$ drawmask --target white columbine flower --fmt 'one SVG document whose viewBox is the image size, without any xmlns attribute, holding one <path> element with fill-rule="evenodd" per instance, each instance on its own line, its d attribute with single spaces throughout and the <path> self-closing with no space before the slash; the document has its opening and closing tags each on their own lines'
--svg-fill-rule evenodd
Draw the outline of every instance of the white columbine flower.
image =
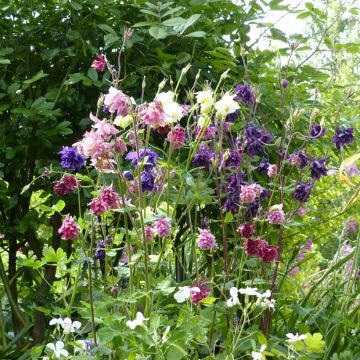
<svg viewBox="0 0 360 360">
<path fill-rule="evenodd" d="M 285 337 L 288 337 L 287 342 L 292 343 L 300 341 L 306 339 L 306 335 L 299 335 L 297 332 L 295 335 L 291 333 L 289 333 L 285 335 L 287 336 Z"/>
<path fill-rule="evenodd" d="M 133 330 L 137 327 L 135 326 L 142 326 L 144 321 L 149 320 L 149 318 L 145 318 L 141 312 L 137 312 L 136 317 L 133 321 L 129 320 L 126 322 L 126 325 L 132 330 Z"/>
<path fill-rule="evenodd" d="M 214 94 L 212 90 L 204 90 L 206 91 L 201 91 L 196 93 L 196 99 L 197 103 L 201 105 L 201 113 L 207 113 L 214 103 Z"/>
<path fill-rule="evenodd" d="M 178 103 L 174 102 L 168 102 L 170 103 L 163 104 L 163 110 L 165 114 L 165 124 L 170 125 L 168 124 L 174 123 L 180 120 L 184 115 L 184 111 L 183 109 Z"/>
<path fill-rule="evenodd" d="M 156 95 L 155 100 L 156 100 L 161 102 L 163 106 L 169 103 L 173 103 L 174 101 L 174 93 L 171 91 L 167 91 L 169 92 L 161 92 Z"/>
<path fill-rule="evenodd" d="M 81 325 L 82 324 L 78 321 L 74 321 L 74 322 L 69 318 L 64 318 L 60 324 L 63 329 L 63 333 L 66 334 L 72 333 L 75 332 L 80 329 Z"/>
<path fill-rule="evenodd" d="M 267 345 L 262 345 L 259 352 L 254 352 L 254 350 L 251 354 L 252 358 L 252 360 L 261 360 L 266 359 L 264 355 L 263 354 L 264 350 L 265 352 L 266 346 Z"/>
<path fill-rule="evenodd" d="M 232 287 L 230 290 L 230 299 L 227 300 L 227 307 L 232 307 L 238 304 L 239 304 L 238 291 L 239 290 L 235 287 Z"/>
<path fill-rule="evenodd" d="M 223 118 L 239 109 L 239 104 L 233 99 L 233 95 L 229 94 L 231 93 L 226 93 L 220 100 L 216 102 L 215 107 L 215 108 L 217 112 L 217 117 L 219 118 Z"/>
<path fill-rule="evenodd" d="M 131 125 L 133 122 L 133 117 L 129 114 L 125 116 L 118 115 L 115 119 L 114 122 L 115 125 L 120 127 L 124 129 Z"/>
<path fill-rule="evenodd" d="M 242 288 L 240 289 L 239 290 L 240 294 L 251 296 L 255 296 L 258 297 L 261 295 L 257 292 L 257 288 Z"/>
<path fill-rule="evenodd" d="M 190 288 L 189 286 L 185 286 L 183 287 L 179 287 L 179 289 L 174 295 L 175 300 L 179 303 L 182 303 L 189 299 L 191 295 L 191 291 L 198 292 L 200 292 L 200 290 L 198 287 L 194 287 Z"/>
<path fill-rule="evenodd" d="M 64 349 L 64 343 L 61 341 L 57 341 L 55 344 L 51 343 L 49 343 L 45 346 L 48 348 L 53 351 L 54 354 L 56 358 L 61 358 L 61 356 L 65 356 L 66 358 L 69 354 L 68 351 Z"/>
</svg>

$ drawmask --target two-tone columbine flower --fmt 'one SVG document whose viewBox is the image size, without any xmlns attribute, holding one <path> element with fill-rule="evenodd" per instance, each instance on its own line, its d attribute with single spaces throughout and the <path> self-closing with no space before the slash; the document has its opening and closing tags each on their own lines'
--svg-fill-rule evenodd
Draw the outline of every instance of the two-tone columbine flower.
<svg viewBox="0 0 360 360">
<path fill-rule="evenodd" d="M 234 99 L 233 95 L 229 94 L 231 93 L 227 93 L 223 95 L 223 96 L 220 100 L 215 103 L 216 115 L 219 118 L 224 118 L 229 114 L 233 113 L 240 108 L 238 104 Z"/>
<path fill-rule="evenodd" d="M 141 312 L 137 312 L 136 317 L 134 320 L 130 320 L 126 321 L 126 325 L 132 330 L 133 330 L 138 326 L 144 326 L 144 321 L 149 320 L 149 318 L 145 318 L 143 314 Z"/>
<path fill-rule="evenodd" d="M 207 250 L 214 249 L 218 248 L 218 244 L 216 242 L 215 236 L 207 229 L 199 229 L 199 234 L 197 240 L 198 247 L 202 250 Z"/>
<path fill-rule="evenodd" d="M 200 289 L 197 287 L 183 286 L 185 287 L 179 287 L 179 290 L 174 294 L 174 298 L 178 303 L 182 303 L 190 299 L 192 291 L 193 292 L 200 292 Z"/>
<path fill-rule="evenodd" d="M 64 240 L 74 240 L 78 238 L 79 234 L 79 230 L 78 225 L 72 217 L 68 214 L 63 221 L 63 222 L 61 226 L 58 231 L 58 232 Z"/>
</svg>

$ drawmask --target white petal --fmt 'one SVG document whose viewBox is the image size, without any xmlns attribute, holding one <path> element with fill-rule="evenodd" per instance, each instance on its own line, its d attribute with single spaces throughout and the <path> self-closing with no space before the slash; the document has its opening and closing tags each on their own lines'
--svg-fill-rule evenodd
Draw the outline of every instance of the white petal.
<svg viewBox="0 0 360 360">
<path fill-rule="evenodd" d="M 53 343 L 49 343 L 45 346 L 48 348 L 53 351 L 55 351 L 55 345 Z"/>
<path fill-rule="evenodd" d="M 232 287 L 230 290 L 230 294 L 232 297 L 236 297 L 238 293 L 239 290 L 235 287 Z"/>
<path fill-rule="evenodd" d="M 79 321 L 75 321 L 72 323 L 72 327 L 75 329 L 79 329 L 81 327 L 81 323 Z"/>
<path fill-rule="evenodd" d="M 59 351 L 60 354 L 65 356 L 66 358 L 69 354 L 68 351 L 64 349 L 63 349 Z"/>
<path fill-rule="evenodd" d="M 50 320 L 49 324 L 50 326 L 58 324 L 58 319 L 54 318 L 55 319 Z"/>
<path fill-rule="evenodd" d="M 134 330 L 137 325 L 137 323 L 135 319 L 134 321 L 128 320 L 126 323 L 127 326 L 132 330 Z"/>
<path fill-rule="evenodd" d="M 72 320 L 69 318 L 67 317 L 63 319 L 63 325 L 66 325 L 71 326 L 72 324 Z"/>
<path fill-rule="evenodd" d="M 56 350 L 60 350 L 64 348 L 64 343 L 61 341 L 57 341 L 55 346 L 56 348 Z"/>
</svg>

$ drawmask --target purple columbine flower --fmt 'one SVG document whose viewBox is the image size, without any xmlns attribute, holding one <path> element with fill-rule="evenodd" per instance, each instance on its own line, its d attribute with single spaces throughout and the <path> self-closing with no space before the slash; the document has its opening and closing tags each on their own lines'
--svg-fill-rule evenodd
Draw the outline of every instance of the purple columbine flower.
<svg viewBox="0 0 360 360">
<path fill-rule="evenodd" d="M 262 154 L 264 145 L 269 144 L 273 141 L 273 135 L 269 133 L 266 133 L 258 128 L 252 124 L 246 125 L 243 135 L 246 139 L 245 149 L 244 149 L 247 154 L 251 157 Z"/>
<path fill-rule="evenodd" d="M 234 150 L 227 150 L 222 156 L 222 160 L 221 167 L 230 168 L 235 168 L 239 167 L 242 161 L 242 158 L 238 151 Z"/>
<path fill-rule="evenodd" d="M 85 161 L 84 157 L 80 155 L 76 149 L 72 147 L 63 147 L 63 148 L 59 153 L 61 156 L 61 164 L 62 168 L 67 169 L 72 169 L 73 171 L 80 170 L 83 165 Z"/>
<path fill-rule="evenodd" d="M 253 91 L 250 85 L 249 84 L 241 85 L 243 84 L 239 84 L 237 85 L 236 86 L 236 94 L 234 98 L 235 101 L 241 101 L 243 105 L 247 105 L 248 104 L 253 105 L 255 101 L 255 99 Z"/>
<path fill-rule="evenodd" d="M 213 160 L 214 160 L 215 156 L 215 154 L 213 150 L 206 144 L 201 144 L 197 153 L 194 155 L 193 160 L 193 166 L 196 167 L 203 167 L 207 170 L 209 170 L 210 165 Z"/>
<path fill-rule="evenodd" d="M 268 168 L 270 164 L 268 160 L 264 158 L 258 163 L 256 170 L 257 169 L 258 172 L 262 173 L 267 174 Z"/>
<path fill-rule="evenodd" d="M 124 172 L 123 170 L 123 175 L 125 179 L 130 181 L 134 179 L 134 177 L 131 171 L 129 171 L 125 170 Z"/>
<path fill-rule="evenodd" d="M 235 123 L 238 118 L 240 114 L 240 110 L 239 109 L 234 112 L 227 115 L 225 119 L 225 122 Z"/>
<path fill-rule="evenodd" d="M 312 184 L 309 180 L 308 182 L 301 183 L 296 186 L 294 191 L 291 193 L 292 197 L 300 202 L 306 202 L 309 198 L 310 197 L 313 185 Z"/>
<path fill-rule="evenodd" d="M 105 245 L 103 241 L 101 241 L 97 243 L 95 253 L 95 258 L 100 260 L 101 259 L 105 259 L 106 254 L 105 253 Z"/>
<path fill-rule="evenodd" d="M 125 159 L 127 160 L 131 160 L 133 165 L 133 166 L 137 168 L 138 162 L 138 160 L 143 161 L 145 159 L 144 167 L 146 171 L 150 170 L 151 168 L 156 166 L 157 159 L 159 159 L 160 158 L 158 154 L 152 150 L 148 148 L 149 149 L 140 149 L 139 152 L 139 159 L 138 159 L 137 152 L 130 152 L 126 155 Z"/>
<path fill-rule="evenodd" d="M 141 174 L 141 178 L 142 192 L 146 192 L 146 191 L 150 192 L 153 191 L 154 187 L 155 179 L 155 175 L 150 171 L 145 171 Z"/>
<path fill-rule="evenodd" d="M 310 136 L 312 137 L 319 138 L 324 136 L 326 132 L 326 128 L 322 126 L 321 125 L 314 122 L 312 122 L 311 125 Z"/>
<path fill-rule="evenodd" d="M 298 151 L 293 154 L 289 156 L 290 161 L 293 166 L 299 166 L 300 169 L 302 169 L 307 166 L 308 162 L 313 159 L 310 157 L 306 155 L 306 151 L 300 150 L 302 151 Z"/>
<path fill-rule="evenodd" d="M 353 128 L 341 129 L 338 127 L 335 128 L 335 133 L 332 139 L 331 143 L 336 145 L 337 149 L 340 151 L 343 146 L 347 144 L 350 144 L 354 139 L 354 130 Z"/>
<path fill-rule="evenodd" d="M 314 159 L 310 166 L 311 173 L 311 177 L 315 180 L 319 180 L 321 176 L 327 176 L 327 170 L 324 165 L 325 161 L 326 163 L 327 158 L 324 158 L 320 159 Z"/>
</svg>

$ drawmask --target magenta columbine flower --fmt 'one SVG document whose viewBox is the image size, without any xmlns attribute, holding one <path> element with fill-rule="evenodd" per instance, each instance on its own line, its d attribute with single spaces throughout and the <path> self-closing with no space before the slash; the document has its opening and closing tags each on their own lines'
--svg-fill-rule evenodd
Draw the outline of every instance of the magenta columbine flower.
<svg viewBox="0 0 360 360">
<path fill-rule="evenodd" d="M 95 198 L 88 204 L 88 206 L 90 209 L 91 214 L 95 215 L 96 216 L 101 216 L 104 212 L 108 210 L 108 204 L 99 196 Z"/>
<path fill-rule="evenodd" d="M 267 176 L 268 174 L 269 178 L 275 178 L 277 175 L 278 169 L 276 164 L 270 164 L 268 167 L 267 172 Z"/>
<path fill-rule="evenodd" d="M 271 224 L 282 224 L 285 220 L 285 215 L 283 209 L 282 211 L 283 206 L 281 203 L 280 205 L 276 205 L 271 208 L 274 209 L 270 211 L 267 215 L 268 222 Z"/>
<path fill-rule="evenodd" d="M 247 255 L 252 256 L 254 256 L 260 258 L 263 262 L 268 263 L 278 259 L 278 247 L 270 245 L 266 241 L 261 239 L 251 240 L 247 239 L 245 243 L 245 248 Z"/>
<path fill-rule="evenodd" d="M 76 223 L 72 217 L 68 214 L 65 218 L 63 222 L 61 227 L 59 228 L 58 232 L 64 240 L 73 240 L 77 239 L 79 235 L 79 231 L 77 223 Z"/>
<path fill-rule="evenodd" d="M 106 61 L 104 55 L 101 54 L 97 56 L 97 60 L 95 59 L 92 63 L 91 67 L 95 69 L 98 72 L 103 72 L 105 70 L 106 66 Z"/>
<path fill-rule="evenodd" d="M 170 236 L 170 226 L 171 228 L 169 221 L 165 218 L 161 218 L 157 220 L 156 220 L 153 225 L 155 232 L 160 238 Z"/>
<path fill-rule="evenodd" d="M 178 128 L 175 128 L 167 134 L 166 140 L 171 143 L 173 149 L 179 149 L 185 145 L 186 135 L 186 133 L 184 129 L 180 127 L 176 127 Z"/>
<path fill-rule="evenodd" d="M 53 188 L 55 193 L 60 196 L 63 196 L 67 194 L 72 193 L 77 185 L 78 185 L 75 176 L 63 176 L 63 178 L 59 181 L 54 181 L 53 184 Z"/>
<path fill-rule="evenodd" d="M 203 284 L 204 283 L 196 283 L 192 285 L 190 293 L 190 297 L 191 301 L 193 304 L 197 304 L 200 303 L 201 300 L 208 297 L 210 293 L 211 289 Z"/>
<path fill-rule="evenodd" d="M 120 204 L 118 194 L 113 190 L 112 186 L 104 186 L 100 194 L 100 196 L 103 202 L 106 203 L 108 209 L 116 209 L 120 207 Z"/>
<path fill-rule="evenodd" d="M 154 236 L 154 232 L 153 228 L 149 226 L 145 226 L 144 228 L 145 234 L 145 240 L 148 242 L 152 241 Z"/>
<path fill-rule="evenodd" d="M 199 233 L 200 232 L 197 239 L 198 247 L 202 250 L 206 250 L 219 248 L 216 242 L 215 237 L 208 229 L 199 229 Z"/>
<path fill-rule="evenodd" d="M 240 235 L 241 236 L 245 238 L 251 238 L 255 233 L 255 224 L 241 224 L 237 229 Z"/>
<path fill-rule="evenodd" d="M 255 201 L 257 194 L 256 190 L 252 184 L 250 185 L 243 185 L 241 186 L 240 197 L 241 202 L 248 204 L 249 204 Z"/>
</svg>

